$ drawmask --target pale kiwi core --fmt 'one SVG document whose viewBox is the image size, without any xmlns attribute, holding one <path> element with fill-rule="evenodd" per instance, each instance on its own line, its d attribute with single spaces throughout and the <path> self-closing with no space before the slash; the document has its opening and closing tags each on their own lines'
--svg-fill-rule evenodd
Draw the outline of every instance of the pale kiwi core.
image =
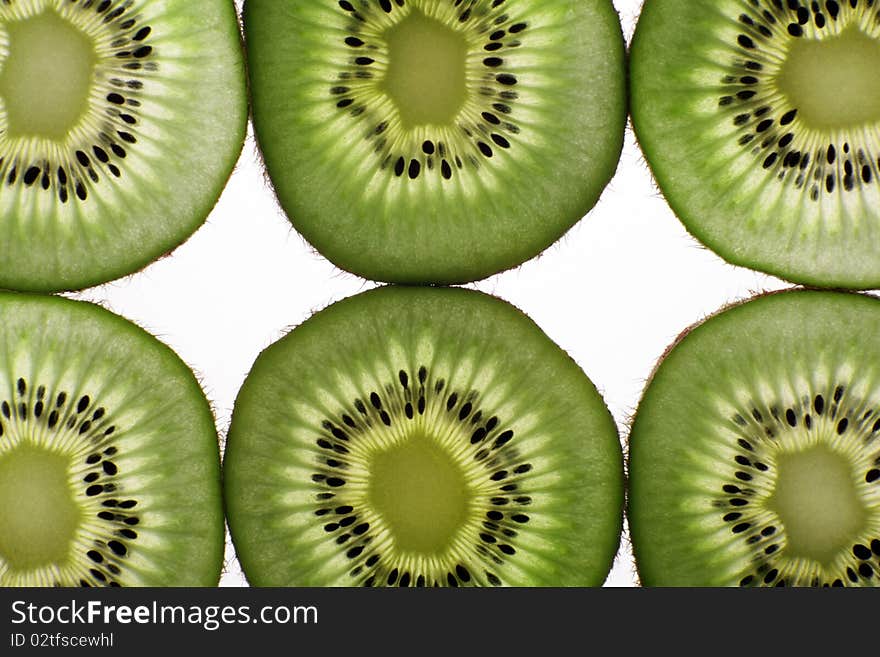
<svg viewBox="0 0 880 657">
<path fill-rule="evenodd" d="M 0 557 L 16 570 L 26 570 L 66 561 L 74 535 L 79 525 L 80 516 L 68 478 L 69 458 L 39 447 L 23 444 L 0 457 Z"/>
<path fill-rule="evenodd" d="M 465 102 L 466 94 L 466 71 L 467 41 L 462 35 L 434 19 L 414 10 L 405 18 L 387 30 L 384 37 L 388 47 L 388 66 L 382 87 L 395 104 L 404 128 L 421 125 L 451 123 Z"/>
<path fill-rule="evenodd" d="M 828 566 L 836 555 L 845 552 L 865 526 L 867 513 L 855 486 L 856 478 L 848 459 L 825 445 L 820 444 L 803 451 L 781 453 L 777 460 L 778 476 L 775 489 L 767 505 L 781 518 L 787 537 L 787 550 L 791 556 L 812 559 Z"/>
<path fill-rule="evenodd" d="M 812 39 L 794 39 L 776 80 L 780 89 L 805 123 L 815 129 L 836 129 L 880 122 L 880 76 L 876 75 L 880 67 L 880 40 L 867 35 L 856 27 L 851 27 L 836 36 L 820 40 Z"/>
<path fill-rule="evenodd" d="M 440 445 L 425 435 L 414 433 L 401 442 L 374 454 L 371 465 L 368 492 L 369 500 L 387 524 L 396 546 L 400 551 L 428 555 L 440 553 L 450 546 L 468 516 L 471 495 L 461 468 Z"/>
<path fill-rule="evenodd" d="M 61 140 L 78 124 L 88 108 L 90 91 L 98 59 L 91 39 L 52 10 L 4 25 L 8 35 L 8 55 L 0 71 L 0 94 L 5 108 L 7 131 L 10 136 L 39 137 Z"/>
</svg>

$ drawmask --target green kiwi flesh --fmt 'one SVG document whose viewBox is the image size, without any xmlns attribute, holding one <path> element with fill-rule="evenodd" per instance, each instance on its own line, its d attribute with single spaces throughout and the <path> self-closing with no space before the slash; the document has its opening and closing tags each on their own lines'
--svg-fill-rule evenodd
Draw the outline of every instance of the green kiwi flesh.
<svg viewBox="0 0 880 657">
<path fill-rule="evenodd" d="M 597 390 L 574 361 L 517 309 L 494 297 L 464 289 L 386 287 L 348 298 L 319 312 L 265 350 L 256 361 L 235 402 L 224 459 L 225 500 L 232 539 L 248 582 L 258 586 L 590 586 L 604 583 L 619 544 L 622 523 L 623 461 L 616 425 Z"/>
<path fill-rule="evenodd" d="M 634 129 L 647 161 L 670 206 L 691 233 L 727 261 L 815 287 L 874 289 L 880 287 L 880 82 L 880 4 L 871 0 L 808 2 L 804 0 L 646 0 L 631 45 L 631 110 Z"/>
<path fill-rule="evenodd" d="M 626 115 L 624 43 L 619 19 L 609 0 L 315 0 L 248 0 L 243 8 L 256 137 L 278 199 L 298 232 L 338 267 L 373 280 L 407 283 L 463 283 L 520 265 L 551 245 L 592 209 L 616 168 L 622 147 Z"/>
<path fill-rule="evenodd" d="M 0 287 L 31 291 L 77 290 L 133 273 L 178 246 L 202 224 L 219 197 L 242 147 L 248 117 L 243 52 L 235 5 L 231 0 L 191 0 L 173 3 L 144 0 L 10 0 L 0 4 L 0 233 Z"/>
<path fill-rule="evenodd" d="M 95 305 L 58 297 L 6 292 L 0 293 L 0 458 L 0 586 L 215 586 L 219 581 L 224 549 L 224 532 L 218 439 L 212 412 L 193 373 L 168 347 L 126 320 Z"/>
<path fill-rule="evenodd" d="M 640 580 L 646 586 L 877 586 L 880 582 L 880 348 L 876 329 L 880 324 L 880 299 L 846 292 L 793 290 L 762 296 L 724 310 L 686 333 L 665 355 L 650 381 L 636 413 L 629 441 L 629 526 Z"/>
</svg>

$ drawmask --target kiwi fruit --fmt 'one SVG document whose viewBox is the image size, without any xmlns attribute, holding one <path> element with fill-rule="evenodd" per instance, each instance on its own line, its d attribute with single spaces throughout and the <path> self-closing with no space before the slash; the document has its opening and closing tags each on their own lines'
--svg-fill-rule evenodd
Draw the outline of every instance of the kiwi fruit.
<svg viewBox="0 0 880 657">
<path fill-rule="evenodd" d="M 194 375 L 172 350 L 132 323 L 94 304 L 58 297 L 2 291 L 0 298 L 0 465 L 0 586 L 215 586 L 219 581 L 224 549 L 224 520 L 222 504 L 219 444 L 212 411 Z"/>
<path fill-rule="evenodd" d="M 873 289 L 880 287 L 880 67 L 880 4 L 872 0 L 646 0 L 632 40 L 630 56 L 632 122 L 639 142 L 659 186 L 674 212 L 697 239 L 729 262 L 814 287 Z"/>
<path fill-rule="evenodd" d="M 623 458 L 616 425 L 599 393 L 578 365 L 519 310 L 494 297 L 463 288 L 391 287 L 368 291 L 333 304 L 309 318 L 259 355 L 235 402 L 224 456 L 224 490 L 231 536 L 247 580 L 255 586 L 601 586 L 610 570 L 622 534 Z"/>
<path fill-rule="evenodd" d="M 875 586 L 880 584 L 880 345 L 876 328 L 880 323 L 880 299 L 850 292 L 794 289 L 760 296 L 726 309 L 686 332 L 663 358 L 649 382 L 634 418 L 629 443 L 629 524 L 640 581 L 647 586 Z"/>
<path fill-rule="evenodd" d="M 0 232 L 0 287 L 28 291 L 57 291 L 81 289 L 133 273 L 178 246 L 202 224 L 218 198 L 242 148 L 247 120 L 247 100 L 241 36 L 235 6 L 231 0 L 190 0 L 172 3 L 153 0 L 6 0 L 0 4 Z"/>
<path fill-rule="evenodd" d="M 592 208 L 615 171 L 622 147 L 626 117 L 625 48 L 620 21 L 609 0 L 246 0 L 243 13 L 256 138 L 275 193 L 295 228 L 316 249 L 339 268 L 373 280 L 403 283 L 465 283 L 520 265 L 554 243 Z"/>
</svg>

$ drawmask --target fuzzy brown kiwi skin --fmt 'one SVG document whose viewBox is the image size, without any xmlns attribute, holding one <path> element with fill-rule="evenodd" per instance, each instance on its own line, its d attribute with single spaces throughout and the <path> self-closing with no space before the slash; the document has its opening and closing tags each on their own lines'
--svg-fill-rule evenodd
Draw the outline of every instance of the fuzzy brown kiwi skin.
<svg viewBox="0 0 880 657">
<path fill-rule="evenodd" d="M 777 63 L 783 60 L 780 37 L 768 30 L 774 28 L 787 38 L 811 40 L 837 23 L 836 15 L 862 12 L 862 28 L 874 23 L 876 5 L 871 2 L 740 2 L 741 14 L 733 3 L 689 2 L 682 0 L 648 0 L 644 5 L 630 43 L 630 70 L 631 123 L 639 149 L 645 156 L 655 188 L 663 181 L 661 194 L 691 236 L 728 264 L 759 270 L 789 283 L 827 290 L 849 289 L 866 291 L 880 287 L 876 253 L 871 253 L 877 217 L 869 202 L 858 202 L 860 188 L 877 186 L 877 174 L 859 174 L 859 168 L 872 169 L 878 156 L 870 137 L 862 139 L 871 124 L 852 130 L 841 125 L 831 131 L 798 123 L 805 112 L 776 85 Z M 721 177 L 705 176 L 709 162 L 723 161 L 706 157 L 707 151 L 684 138 L 689 125 L 705 119 L 711 127 L 710 105 L 720 107 L 714 118 L 732 130 L 731 143 L 740 138 L 736 153 L 744 156 L 752 145 L 755 175 L 768 173 L 760 189 L 785 200 L 778 217 L 769 217 L 745 198 L 727 203 L 726 179 L 739 176 L 731 168 Z M 683 36 L 693 29 L 694 33 L 724 14 L 731 39 L 719 38 L 717 50 L 689 48 L 705 42 Z M 838 200 L 844 210 L 820 213 L 821 221 L 808 212 L 818 199 L 839 196 L 845 188 L 852 198 Z M 779 239 L 768 231 L 767 239 L 757 241 L 754 229 L 739 230 L 756 217 L 777 228 L 785 226 L 787 238 Z M 695 70 L 683 61 L 691 56 L 712 68 L 718 84 L 688 77 Z M 801 222 L 826 221 L 831 229 L 797 230 Z M 837 165 L 824 169 L 827 148 L 837 149 Z M 750 54 L 764 51 L 763 38 L 776 46 L 765 60 Z M 691 122 L 685 101 L 699 102 L 704 101 Z M 751 191 L 739 183 L 728 196 Z M 676 79 L 671 86 L 654 82 L 667 77 Z M 843 160 L 857 172 L 844 173 Z M 711 191 L 699 193 L 701 179 Z M 837 221 L 841 213 L 857 219 Z M 786 23 L 799 32 L 785 32 Z M 824 239 L 830 248 L 817 248 Z M 833 21 L 828 11 L 835 4 Z M 783 197 L 791 192 L 802 196 Z"/>
<path fill-rule="evenodd" d="M 204 213 L 207 218 L 219 204 L 225 191 L 236 172 L 239 162 L 243 155 L 247 140 L 247 128 L 252 118 L 252 110 L 250 88 L 250 82 L 248 74 L 247 55 L 241 13 L 235 8 L 238 50 L 241 61 L 241 82 L 245 91 L 245 110 L 234 149 L 234 158 L 235 164 L 229 168 L 228 174 L 220 181 L 214 200 L 207 212 Z M 194 237 L 194 233 L 186 237 L 177 244 L 165 249 L 157 256 L 144 255 L 133 271 L 118 280 L 126 281 L 136 277 L 152 266 L 174 256 L 177 251 L 188 243 Z M 33 290 L 39 292 L 49 291 L 56 292 L 75 292 L 107 282 L 103 276 L 94 276 L 86 281 L 67 288 L 63 290 Z"/>
<path fill-rule="evenodd" d="M 681 331 L 661 355 L 645 382 L 639 404 L 646 394 L 658 371 L 666 359 L 685 338 L 708 321 L 733 309 L 750 304 L 751 302 L 770 297 L 808 292 L 841 294 L 853 297 L 868 298 L 880 301 L 880 296 L 860 290 L 834 289 L 798 285 L 790 287 L 772 290 L 766 289 L 754 293 L 748 297 L 729 302 L 717 310 L 694 322 Z M 627 420 L 627 438 L 625 448 L 626 475 L 627 479 L 626 516 L 628 522 L 632 514 L 631 477 L 632 464 L 631 441 L 634 424 L 638 418 L 638 405 L 636 410 Z M 629 535 L 629 545 L 635 560 L 635 575 L 637 583 L 641 586 L 645 586 L 641 573 L 638 567 L 640 550 Z"/>
<path fill-rule="evenodd" d="M 249 582 L 255 585 L 280 585 L 282 580 L 272 579 L 278 574 L 267 574 L 261 564 L 265 557 L 250 547 L 253 524 L 249 519 L 245 524 L 243 501 L 245 496 L 250 497 L 255 493 L 242 491 L 241 483 L 253 476 L 246 474 L 254 467 L 228 451 L 230 447 L 242 454 L 249 452 L 256 454 L 253 450 L 253 441 L 248 440 L 245 427 L 252 425 L 257 412 L 263 415 L 266 411 L 258 411 L 248 402 L 249 409 L 245 415 L 245 401 L 266 397 L 263 391 L 268 384 L 267 380 L 259 381 L 254 376 L 249 386 L 243 386 L 236 401 L 237 406 L 242 412 L 235 416 L 229 432 L 224 457 L 224 492 L 227 502 L 227 509 L 233 510 L 238 505 L 237 522 L 232 522 L 233 538 L 240 543 L 237 552 Z M 375 303 L 381 300 L 381 306 L 371 306 L 374 310 L 378 308 L 387 311 L 394 305 L 401 303 L 408 305 L 419 299 L 427 303 L 420 308 L 419 315 L 434 315 L 434 310 L 445 308 L 449 310 L 446 299 L 456 298 L 470 303 L 465 308 L 483 308 L 485 303 L 486 322 L 503 319 L 504 324 L 510 322 L 513 335 L 517 335 L 524 331 L 527 318 L 518 308 L 514 307 L 515 313 L 502 312 L 495 304 L 500 303 L 496 297 L 483 293 L 469 297 L 459 296 L 464 290 L 440 288 L 434 293 L 419 297 L 403 295 L 425 294 L 417 292 L 418 288 L 392 285 L 386 286 L 357 295 L 362 298 L 367 295 L 372 295 Z M 613 482 L 615 516 L 614 521 L 614 540 L 613 553 L 611 543 L 603 538 L 595 545 L 601 545 L 603 553 L 608 548 L 608 568 L 613 564 L 613 556 L 619 547 L 623 520 L 623 501 L 624 489 L 622 481 L 623 461 L 619 436 L 613 417 L 607 409 L 600 425 L 614 428 L 614 448 L 618 458 L 612 459 L 614 474 L 611 478 Z M 320 327 L 313 324 L 307 328 L 304 322 L 292 330 L 300 329 L 298 343 L 289 342 L 284 347 L 274 343 L 264 351 L 255 363 L 252 372 L 266 374 L 272 369 L 277 370 L 279 353 L 279 348 L 290 351 L 284 357 L 292 355 L 296 352 L 303 354 L 311 350 L 301 340 L 313 340 L 319 334 L 324 334 Z M 359 312 L 363 312 L 367 306 L 350 306 L 344 310 L 339 307 L 334 311 L 330 308 L 338 304 L 333 304 L 312 313 L 307 322 L 327 311 L 336 313 L 334 320 L 342 320 L 343 316 L 337 313 L 345 313 L 345 321 L 334 325 L 331 330 L 342 335 L 349 335 L 356 320 L 348 312 L 357 307 Z M 557 346 L 554 350 L 557 355 L 549 358 L 549 362 L 557 362 L 557 358 L 571 361 L 564 366 L 566 372 L 563 379 L 569 381 L 574 372 L 568 368 L 576 366 L 570 355 Z M 301 564 L 297 569 L 296 579 L 283 580 L 288 585 L 308 585 L 303 578 L 307 576 L 301 571 Z M 568 577 L 570 582 L 578 582 L 585 581 L 583 577 L 574 572 L 566 575 L 561 571 L 556 574 L 557 578 Z M 611 450 L 610 432 L 607 444 L 603 437 L 598 440 L 602 453 Z M 570 550 L 571 535 L 560 540 L 560 546 L 564 546 L 566 551 Z M 351 298 L 338 303 L 345 304 L 362 304 L 366 302 Z M 407 343 L 411 338 L 410 331 L 406 331 L 400 339 Z M 280 390 L 288 387 L 277 385 L 277 381 L 270 386 L 273 390 Z M 454 314 L 461 314 L 464 309 L 457 306 Z M 311 361 L 315 355 L 298 357 Z M 409 313 L 405 313 L 404 317 L 411 317 L 404 324 L 413 320 Z M 415 375 L 410 371 L 410 381 L 415 380 Z M 396 422 L 402 419 L 392 416 L 392 421 Z M 587 553 L 587 550 L 579 549 L 578 553 Z M 543 353 L 545 347 L 541 347 L 538 353 Z M 541 581 L 539 576 L 535 575 L 536 581 Z M 551 575 L 543 574 L 545 579 Z M 592 585 L 602 584 L 594 581 Z M 570 444 L 564 449 L 571 449 Z M 585 561 L 581 555 L 581 561 Z"/>
<path fill-rule="evenodd" d="M 176 498 L 184 506 L 198 500 L 199 507 L 197 523 L 199 533 L 190 535 L 193 541 L 179 543 L 172 556 L 164 556 L 149 585 L 214 587 L 218 584 L 223 571 L 224 515 L 222 504 L 220 435 L 217 430 L 217 416 L 215 404 L 205 393 L 204 376 L 197 372 L 170 346 L 159 339 L 139 322 L 124 318 L 111 309 L 106 302 L 93 302 L 56 295 L 42 295 L 17 291 L 0 291 L 0 304 L 12 312 L 8 322 L 21 336 L 22 327 L 40 325 L 46 330 L 44 338 L 50 345 L 81 344 L 86 331 L 101 338 L 110 338 L 103 348 L 107 356 L 95 358 L 97 368 L 141 359 L 147 378 L 162 372 L 164 379 L 157 379 L 156 395 L 165 400 L 176 392 L 182 394 L 181 405 L 186 413 L 177 416 L 189 429 L 168 425 L 178 438 L 188 438 L 178 443 L 185 455 L 180 466 L 171 470 L 158 470 L 157 480 L 167 474 L 164 502 Z M 117 427 L 111 404 L 104 413 L 100 395 L 85 388 L 82 392 L 91 397 L 90 408 L 100 407 L 103 421 Z M 123 430 L 99 445 L 101 450 L 109 445 L 118 449 L 121 456 L 128 448 Z M 134 509 L 128 528 L 150 530 L 150 520 Z M 188 495 L 181 484 L 190 480 L 190 471 L 207 486 Z M 140 491 L 125 490 L 124 484 L 117 492 L 121 499 L 140 501 Z M 33 409 L 30 396 L 23 422 L 37 422 L 41 415 Z M 51 390 L 52 377 L 43 380 L 27 377 L 29 391 L 44 383 Z M 123 483 L 129 469 L 120 464 L 119 470 L 102 470 L 108 476 L 118 476 Z M 130 554 L 149 548 L 131 537 Z M 87 461 L 97 468 L 105 461 L 116 460 L 108 451 L 97 461 Z M 90 539 L 107 541 L 115 537 L 95 532 L 85 535 Z M 194 528 L 188 526 L 173 532 L 180 536 Z M 24 394 L 24 378 L 19 378 L 18 394 Z M 31 313 L 42 313 L 39 322 L 30 319 Z M 11 339 L 7 329 L 0 338 L 7 343 Z M 66 386 L 54 390 L 66 393 L 73 389 Z M 91 436 L 82 424 L 80 436 Z M 51 362 L 55 356 L 35 356 Z M 91 567 L 95 567 L 82 553 L 81 557 Z M 42 413 L 43 428 L 49 414 Z M 98 428 L 99 435 L 102 430 L 96 421 L 91 428 Z M 142 366 L 135 365 L 131 367 L 137 373 Z M 125 386 L 126 380 L 118 380 L 117 385 Z M 136 373 L 133 377 L 139 386 L 140 379 Z M 159 533 L 167 526 L 155 526 Z M 68 330 L 73 340 L 66 338 Z M 143 465 L 145 470 L 155 466 Z"/>
<path fill-rule="evenodd" d="M 126 256 L 127 260 L 114 259 L 112 264 L 97 268 L 82 262 L 73 262 L 47 276 L 42 272 L 36 276 L 37 268 L 26 271 L 0 271 L 0 289 L 28 293 L 75 293 L 111 282 L 124 281 L 141 274 L 152 265 L 175 255 L 179 248 L 191 240 L 217 206 L 236 169 L 246 144 L 250 104 L 250 97 L 247 77 L 246 56 L 240 15 L 235 0 L 217 0 L 217 5 L 227 4 L 232 20 L 225 35 L 234 40 L 233 50 L 238 61 L 236 86 L 242 89 L 240 104 L 235 110 L 242 116 L 235 126 L 228 126 L 227 132 L 219 136 L 228 142 L 223 156 L 228 159 L 228 166 L 222 176 L 215 176 L 211 187 L 198 201 L 199 211 L 193 213 L 186 232 L 181 232 L 175 240 L 167 238 L 154 240 L 152 244 L 138 243 L 136 249 L 130 249 Z M 100 254 L 94 254 L 95 261 L 101 263 Z"/>
<path fill-rule="evenodd" d="M 642 398 L 654 379 L 657 372 L 670 353 L 694 330 L 713 317 L 733 308 L 745 304 L 751 299 L 778 294 L 788 290 L 768 290 L 764 289 L 747 298 L 730 301 L 718 309 L 693 322 L 678 333 L 672 341 L 664 350 L 655 362 L 651 371 L 644 381 L 642 387 L 642 394 L 637 402 L 635 410 L 627 417 L 625 429 L 626 441 L 624 447 L 625 477 L 626 494 L 625 499 L 625 516 L 628 520 L 631 514 L 631 476 L 631 462 L 630 439 L 635 421 L 638 415 L 638 407 Z M 635 563 L 638 564 L 638 549 L 627 532 L 627 544 L 635 559 Z M 633 570 L 637 585 L 644 586 L 640 573 L 636 565 Z M 806 289 L 800 287 L 792 289 Z"/>
<path fill-rule="evenodd" d="M 434 222 L 440 230 L 416 231 L 406 224 L 392 232 L 403 248 L 397 248 L 383 231 L 370 230 L 370 213 L 360 210 L 357 200 L 347 204 L 328 201 L 327 194 L 310 195 L 305 188 L 277 173 L 298 164 L 306 172 L 314 168 L 314 163 L 306 160 L 306 148 L 279 146 L 278 130 L 270 124 L 265 105 L 275 100 L 267 90 L 271 76 L 267 56 L 256 47 L 265 40 L 256 39 L 257 30 L 265 30 L 265 7 L 272 3 L 248 0 L 244 4 L 243 19 L 246 46 L 250 49 L 249 70 L 255 92 L 251 118 L 257 123 L 255 135 L 265 176 L 279 206 L 308 245 L 342 271 L 371 280 L 404 284 L 466 284 L 500 272 L 513 270 L 534 259 L 555 244 L 594 207 L 601 197 L 601 190 L 594 194 L 593 185 L 573 185 L 571 198 L 549 196 L 546 206 L 559 214 L 560 221 L 544 221 L 540 211 L 524 213 L 519 226 L 511 217 L 514 213 L 486 202 L 474 207 L 472 216 L 485 215 L 483 222 L 460 221 L 466 226 L 447 231 L 445 227 L 453 223 L 446 214 L 456 214 L 427 202 L 414 209 L 404 193 L 393 201 L 401 216 L 423 215 L 424 221 L 414 223 L 429 225 Z M 614 80 L 613 101 L 620 104 L 612 112 L 615 153 L 595 156 L 595 170 L 607 177 L 602 186 L 603 190 L 615 173 L 623 145 L 627 111 L 627 94 L 625 80 L 626 45 L 618 13 L 610 2 L 601 1 L 598 13 L 610 31 L 612 14 L 616 23 L 612 47 L 614 69 L 620 68 L 620 77 Z M 339 229 L 334 233 L 320 229 L 328 215 Z M 401 154 L 400 160 L 424 157 L 421 151 Z M 583 170 L 583 159 L 568 171 Z M 268 180 L 270 169 L 275 171 L 275 181 Z M 327 186 L 316 182 L 310 188 Z M 439 175 L 439 165 L 433 169 Z"/>
<path fill-rule="evenodd" d="M 876 296 L 867 292 L 853 290 L 846 288 L 829 288 L 801 285 L 793 285 L 787 288 L 771 289 L 765 289 L 749 292 L 746 297 L 730 301 L 699 319 L 693 322 L 681 331 L 665 349 L 655 363 L 650 373 L 644 382 L 643 389 L 650 385 L 658 369 L 669 354 L 680 343 L 695 329 L 714 317 L 722 314 L 727 311 L 755 300 L 776 295 L 799 291 L 834 292 L 859 296 Z M 630 423 L 629 429 L 633 428 Z"/>
</svg>

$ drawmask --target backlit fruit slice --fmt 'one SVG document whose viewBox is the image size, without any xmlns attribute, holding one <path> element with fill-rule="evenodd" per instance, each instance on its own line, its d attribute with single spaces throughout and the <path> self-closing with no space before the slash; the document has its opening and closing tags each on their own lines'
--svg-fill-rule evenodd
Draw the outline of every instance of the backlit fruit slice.
<svg viewBox="0 0 880 657">
<path fill-rule="evenodd" d="M 599 394 L 580 368 L 522 313 L 496 298 L 462 289 L 392 287 L 371 291 L 336 303 L 311 318 L 260 354 L 236 401 L 224 461 L 227 512 L 235 548 L 248 580 L 256 586 L 555 586 L 600 585 L 605 580 L 620 540 L 623 495 L 622 454 L 615 423 Z"/>
<path fill-rule="evenodd" d="M 277 196 L 297 230 L 338 267 L 371 279 L 407 283 L 449 283 L 475 280 L 518 265 L 547 248 L 592 208 L 615 170 L 622 147 L 625 122 L 624 43 L 618 16 L 609 0 L 312 0 L 247 0 L 244 11 L 256 135 Z"/>
<path fill-rule="evenodd" d="M 92 304 L 50 296 L 37 296 L 0 292 L 0 509 L 0 586 L 214 586 L 219 582 L 224 546 L 218 439 L 210 407 L 191 371 L 169 348 L 128 321 Z"/>
<path fill-rule="evenodd" d="M 0 3 L 0 234 L 0 287 L 24 290 L 51 291 L 81 289 L 132 273 L 178 246 L 202 224 L 220 195 L 243 144 L 247 115 L 243 53 L 235 8 L 232 0 L 188 0 L 182 3 L 151 0 L 10 0 Z"/>
<path fill-rule="evenodd" d="M 880 585 L 880 335 L 880 299 L 849 293 L 796 290 L 759 297 L 718 314 L 685 334 L 663 359 L 649 383 L 636 414 L 629 443 L 629 521 L 634 551 L 642 583 L 649 586 L 870 586 Z"/>
<path fill-rule="evenodd" d="M 880 4 L 872 1 L 826 2 L 751 0 L 646 0 L 631 46 L 631 90 L 633 125 L 644 154 L 670 206 L 693 235 L 730 262 L 812 286 L 867 289 L 880 288 L 880 75 Z"/>
</svg>

